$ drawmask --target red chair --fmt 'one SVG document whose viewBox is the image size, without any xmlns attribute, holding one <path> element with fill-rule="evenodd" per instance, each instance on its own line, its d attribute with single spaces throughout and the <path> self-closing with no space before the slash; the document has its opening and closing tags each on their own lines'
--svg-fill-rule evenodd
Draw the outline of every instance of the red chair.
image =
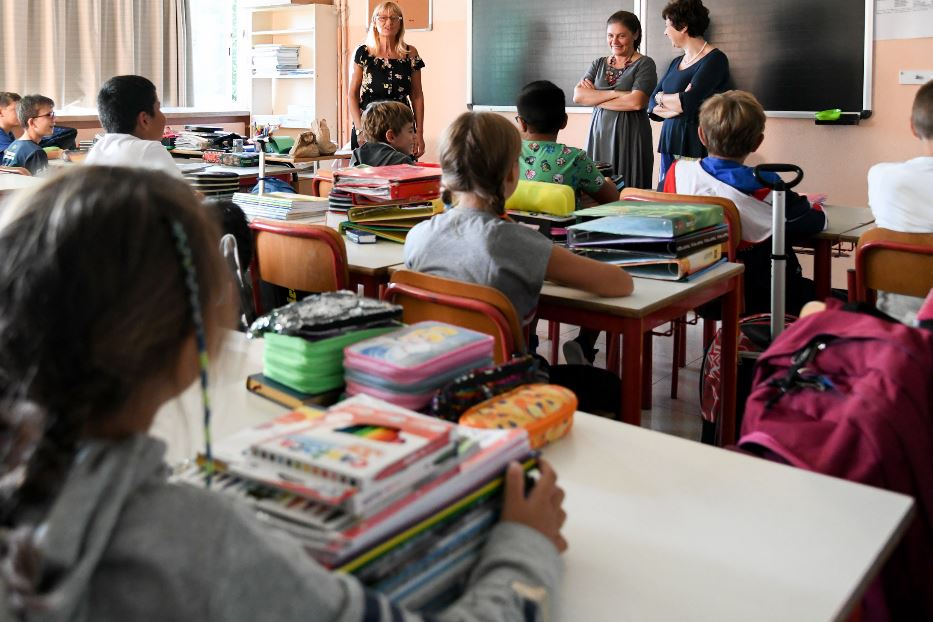
<svg viewBox="0 0 933 622">
<path fill-rule="evenodd" d="M 257 313 L 263 313 L 259 290 L 259 280 L 297 291 L 308 292 L 334 291 L 347 288 L 349 281 L 348 264 L 345 243 L 338 232 L 326 226 L 253 220 L 250 224 L 255 240 L 254 263 L 252 267 L 254 299 Z"/>
<path fill-rule="evenodd" d="M 394 271 L 382 299 L 402 305 L 404 309 L 402 319 L 405 323 L 432 320 L 445 322 L 491 335 L 496 339 L 494 357 L 495 363 L 501 363 L 524 351 L 524 343 L 522 327 L 511 301 L 496 288 L 405 270 Z"/>
<path fill-rule="evenodd" d="M 877 290 L 921 298 L 925 298 L 933 287 L 933 233 L 903 233 L 881 228 L 876 228 L 861 234 L 856 251 L 854 288 L 856 301 L 874 304 Z"/>
</svg>

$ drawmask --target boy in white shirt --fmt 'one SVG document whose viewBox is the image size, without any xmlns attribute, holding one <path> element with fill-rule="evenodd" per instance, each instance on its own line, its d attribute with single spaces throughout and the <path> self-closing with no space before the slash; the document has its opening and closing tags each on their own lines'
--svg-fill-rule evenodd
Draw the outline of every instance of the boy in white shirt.
<svg viewBox="0 0 933 622">
<path fill-rule="evenodd" d="M 97 100 L 99 119 L 107 134 L 93 146 L 85 162 L 89 164 L 132 167 L 161 170 L 177 177 L 182 176 L 172 157 L 161 143 L 166 120 L 160 109 L 160 104 L 155 85 L 145 77 L 133 75 L 114 76 L 104 84 L 99 92 Z"/>
<path fill-rule="evenodd" d="M 910 233 L 933 233 L 933 155 L 933 81 L 929 81 L 919 89 L 913 102 L 911 120 L 911 131 L 920 140 L 923 155 L 904 162 L 875 164 L 868 173 L 868 190 L 869 204 L 877 226 L 895 231 Z M 922 303 L 921 298 L 879 292 L 877 306 L 881 310 L 906 323 L 912 323 Z"/>
</svg>

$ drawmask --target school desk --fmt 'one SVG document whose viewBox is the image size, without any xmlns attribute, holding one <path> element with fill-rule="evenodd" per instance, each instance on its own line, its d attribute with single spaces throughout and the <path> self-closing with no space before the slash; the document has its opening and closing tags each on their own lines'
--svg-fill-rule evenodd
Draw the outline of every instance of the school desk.
<svg viewBox="0 0 933 622">
<path fill-rule="evenodd" d="M 570 546 L 563 557 L 566 567 L 556 621 L 715 621 L 792 620 L 797 622 L 843 620 L 898 541 L 912 513 L 912 501 L 905 496 L 812 473 L 578 412 L 569 435 L 543 451 L 555 467 L 566 494 L 564 506 L 568 516 L 563 532 Z M 213 437 L 218 439 L 286 412 L 283 408 L 245 391 L 245 376 L 261 369 L 262 340 L 249 342 L 240 334 L 233 334 L 220 361 L 212 363 Z M 152 432 L 168 442 L 171 464 L 190 457 L 203 447 L 199 390 L 194 385 L 159 411 Z"/>
<path fill-rule="evenodd" d="M 388 283 L 391 267 L 398 266 L 404 263 L 404 257 L 403 253 L 404 245 L 386 240 L 378 240 L 373 244 L 358 244 L 345 239 L 351 285 L 363 284 L 364 295 L 375 298 L 379 298 L 381 287 Z"/>
<path fill-rule="evenodd" d="M 296 157 L 285 154 L 266 154 L 266 162 L 279 163 L 287 165 L 291 165 L 297 168 L 304 168 L 296 165 L 305 165 L 313 171 L 315 171 L 321 162 L 330 161 L 340 161 L 349 160 L 351 156 L 351 152 L 338 152 L 330 155 L 324 155 L 313 157 Z M 203 155 L 203 151 L 191 149 L 179 149 L 177 148 L 170 151 L 173 157 L 182 158 L 201 158 Z"/>
<path fill-rule="evenodd" d="M 832 254 L 832 248 L 841 241 L 846 241 L 842 236 L 851 231 L 874 222 L 874 217 L 871 212 L 870 208 L 854 208 L 829 205 L 823 207 L 830 224 L 827 229 L 806 240 L 795 240 L 795 245 L 812 248 L 814 253 L 813 267 L 816 296 L 818 300 L 823 300 L 830 295 L 832 270 L 831 266 Z"/>
<path fill-rule="evenodd" d="M 684 315 L 689 311 L 716 298 L 723 297 L 723 343 L 721 364 L 722 376 L 723 429 L 722 444 L 731 444 L 735 438 L 736 363 L 738 313 L 743 265 L 726 263 L 689 282 L 676 282 L 636 278 L 633 295 L 627 297 L 607 298 L 546 282 L 542 290 L 537 309 L 539 318 L 599 330 L 622 336 L 621 375 L 622 421 L 640 426 L 643 393 L 649 392 L 651 361 L 650 330 Z M 618 347 L 610 340 L 607 370 L 618 371 Z M 552 360 L 556 360 L 556 340 L 552 341 Z"/>
<path fill-rule="evenodd" d="M 13 173 L 0 173 L 0 198 L 12 193 L 17 190 L 31 187 L 42 182 L 42 177 L 37 177 L 17 174 Z"/>
</svg>

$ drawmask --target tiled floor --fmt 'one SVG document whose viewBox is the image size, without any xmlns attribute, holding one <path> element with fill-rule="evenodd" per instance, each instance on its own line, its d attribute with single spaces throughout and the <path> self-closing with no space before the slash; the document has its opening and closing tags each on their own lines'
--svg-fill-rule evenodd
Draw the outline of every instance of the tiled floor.
<svg viewBox="0 0 933 622">
<path fill-rule="evenodd" d="M 679 370 L 678 399 L 670 399 L 672 347 L 673 342 L 671 337 L 656 337 L 653 341 L 652 410 L 642 410 L 643 426 L 692 440 L 699 440 L 701 424 L 699 413 L 699 379 L 702 356 L 702 334 L 701 325 L 687 325 L 687 367 Z M 547 322 L 539 322 L 537 330 L 540 341 L 538 353 L 547 359 L 550 349 L 550 342 L 547 338 Z M 604 333 L 596 344 L 598 352 L 595 364 L 600 367 L 605 367 L 606 346 Z M 578 328 L 561 324 L 561 344 L 577 335 Z M 563 354 L 559 350 L 559 363 L 564 363 Z"/>
</svg>

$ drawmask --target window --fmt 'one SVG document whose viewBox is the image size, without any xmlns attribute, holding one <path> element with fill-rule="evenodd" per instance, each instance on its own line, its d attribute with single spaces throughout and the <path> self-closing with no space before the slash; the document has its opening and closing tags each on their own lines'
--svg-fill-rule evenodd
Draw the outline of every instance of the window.
<svg viewBox="0 0 933 622">
<path fill-rule="evenodd" d="M 193 89 L 193 105 L 198 108 L 215 109 L 228 109 L 236 106 L 239 99 L 236 78 L 237 71 L 238 41 L 237 37 L 239 0 L 189 0 L 192 49 Z"/>
</svg>

